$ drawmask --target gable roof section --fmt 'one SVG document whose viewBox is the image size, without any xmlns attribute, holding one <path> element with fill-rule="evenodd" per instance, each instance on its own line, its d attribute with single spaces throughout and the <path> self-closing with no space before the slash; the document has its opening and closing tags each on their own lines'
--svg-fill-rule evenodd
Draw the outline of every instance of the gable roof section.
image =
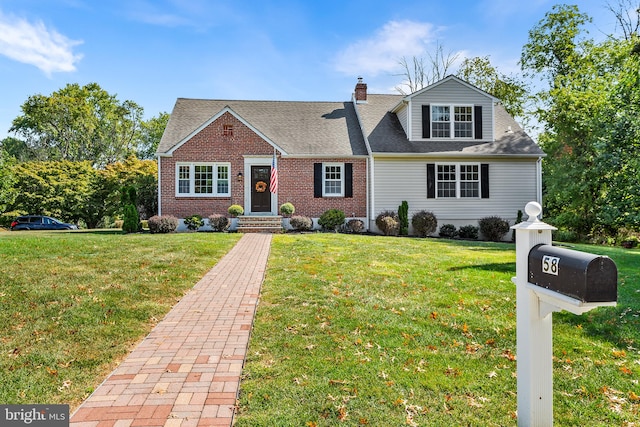
<svg viewBox="0 0 640 427">
<path fill-rule="evenodd" d="M 462 85 L 491 99 L 495 102 L 497 102 L 500 100 L 494 96 L 463 80 L 453 75 L 449 75 L 444 78 L 425 87 L 409 95 L 405 96 L 406 101 L 412 98 L 420 95 L 423 93 L 452 80 Z"/>
<path fill-rule="evenodd" d="M 157 151 L 159 155 L 169 155 L 199 131 L 226 112 L 230 112 L 260 136 L 287 156 L 366 156 L 367 152 L 352 102 L 245 101 L 223 100 L 208 100 L 179 98 L 175 105 Z"/>
<path fill-rule="evenodd" d="M 404 155 L 463 156 L 461 157 L 506 155 L 528 157 L 541 157 L 545 155 L 538 145 L 532 140 L 500 104 L 495 104 L 494 109 L 495 116 L 494 125 L 495 140 L 491 142 L 465 141 L 450 140 L 446 141 L 409 141 L 394 111 L 406 97 L 402 95 L 386 95 L 368 94 L 366 104 L 356 104 L 361 122 L 373 154 Z"/>
</svg>

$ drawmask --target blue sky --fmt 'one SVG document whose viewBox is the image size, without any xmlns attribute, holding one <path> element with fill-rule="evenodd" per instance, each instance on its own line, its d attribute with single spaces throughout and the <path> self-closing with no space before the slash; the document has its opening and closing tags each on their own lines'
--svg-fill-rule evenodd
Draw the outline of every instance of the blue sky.
<svg viewBox="0 0 640 427">
<path fill-rule="evenodd" d="M 432 55 L 438 42 L 446 52 L 460 53 L 460 57 L 488 56 L 502 73 L 517 72 L 520 53 L 529 31 L 556 2 L 543 0 L 418 1 L 340 0 L 273 0 L 0 0 L 0 140 L 7 136 L 12 120 L 21 114 L 20 107 L 32 94 L 49 95 L 70 83 L 86 84 L 94 81 L 120 101 L 131 100 L 144 107 L 146 119 L 171 110 L 177 97 L 225 99 L 336 101 L 349 100 L 358 76 L 363 77 L 371 93 L 396 93 L 393 88 L 401 83 L 399 58 Z M 613 31 L 615 22 L 604 0 L 579 1 L 580 9 L 595 18 L 590 28 L 592 36 Z"/>
</svg>

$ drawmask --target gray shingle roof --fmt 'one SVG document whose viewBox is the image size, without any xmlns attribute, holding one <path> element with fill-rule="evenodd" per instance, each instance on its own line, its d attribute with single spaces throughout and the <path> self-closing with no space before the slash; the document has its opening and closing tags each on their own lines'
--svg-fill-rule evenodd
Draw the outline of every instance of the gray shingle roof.
<svg viewBox="0 0 640 427">
<path fill-rule="evenodd" d="M 304 102 L 270 101 L 208 100 L 178 98 L 158 148 L 158 154 L 166 153 L 226 107 L 229 108 L 289 155 L 342 156 L 351 156 L 368 155 L 352 102 Z"/>
<path fill-rule="evenodd" d="M 489 142 L 465 141 L 409 141 L 396 115 L 390 111 L 405 98 L 401 95 L 389 95 L 367 94 L 367 103 L 357 104 L 357 108 L 373 154 L 432 154 L 457 156 L 464 155 L 503 155 L 544 156 L 544 152 L 540 148 L 524 131 L 499 103 L 495 105 L 495 141 Z"/>
</svg>

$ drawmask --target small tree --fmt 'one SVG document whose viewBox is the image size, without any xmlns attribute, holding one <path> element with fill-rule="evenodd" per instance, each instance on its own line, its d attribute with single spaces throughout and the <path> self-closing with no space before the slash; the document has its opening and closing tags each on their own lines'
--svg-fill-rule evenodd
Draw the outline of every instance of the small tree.
<svg viewBox="0 0 640 427">
<path fill-rule="evenodd" d="M 295 208 L 293 204 L 289 202 L 285 203 L 280 206 L 280 213 L 283 215 L 288 216 L 292 215 L 295 211 Z"/>
<path fill-rule="evenodd" d="M 400 235 L 408 235 L 409 226 L 408 213 L 408 205 L 407 201 L 402 201 L 402 202 L 398 209 L 398 215 L 400 226 L 399 231 Z"/>
<path fill-rule="evenodd" d="M 123 223 L 122 228 L 125 233 L 129 233 L 138 232 L 141 228 L 138 211 L 136 206 L 137 198 L 135 187 L 131 186 L 126 186 L 121 188 L 121 202 L 123 206 Z"/>
</svg>

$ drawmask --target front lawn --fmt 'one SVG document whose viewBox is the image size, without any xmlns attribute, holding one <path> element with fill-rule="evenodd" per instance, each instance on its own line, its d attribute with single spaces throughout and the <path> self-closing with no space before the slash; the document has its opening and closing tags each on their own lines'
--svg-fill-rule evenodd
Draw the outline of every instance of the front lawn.
<svg viewBox="0 0 640 427">
<path fill-rule="evenodd" d="M 516 324 L 514 247 L 508 244 L 325 234 L 275 236 L 243 376 L 236 426 L 300 426 L 369 425 L 373 426 L 432 425 L 516 426 Z M 599 309 L 581 316 L 563 313 L 554 314 L 554 413 L 557 426 L 637 425 L 640 407 L 640 320 L 640 251 L 584 246 L 579 249 L 609 254 L 619 268 L 619 307 Z"/>
<path fill-rule="evenodd" d="M 138 234 L 124 235 L 120 232 L 27 232 L 0 232 L 0 390 L 0 402 L 4 404 L 37 403 L 47 404 L 68 403 L 72 409 L 81 403 L 129 351 L 166 313 L 233 245 L 242 236 L 237 234 L 188 233 L 160 235 Z"/>
</svg>

